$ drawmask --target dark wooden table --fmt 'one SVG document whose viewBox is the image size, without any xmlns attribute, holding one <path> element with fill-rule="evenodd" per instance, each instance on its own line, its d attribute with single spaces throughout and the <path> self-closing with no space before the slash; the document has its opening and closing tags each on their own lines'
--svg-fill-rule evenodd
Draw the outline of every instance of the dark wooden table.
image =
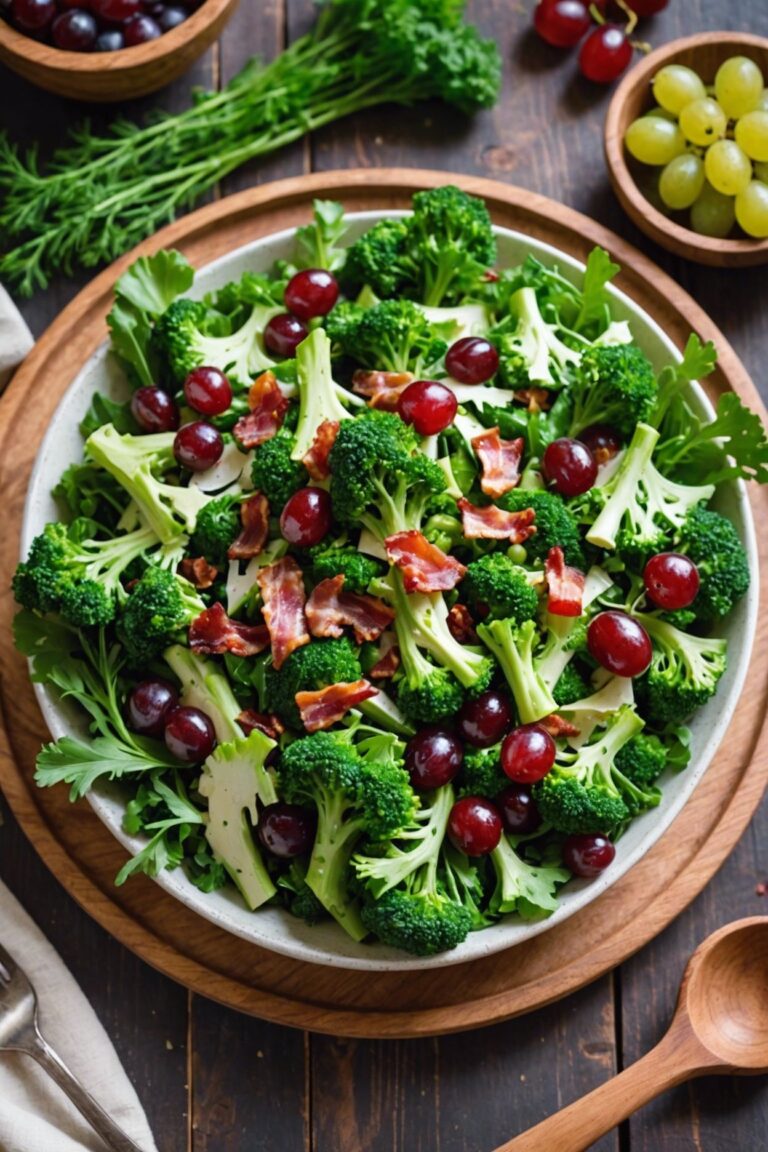
<svg viewBox="0 0 768 1152">
<path fill-rule="evenodd" d="M 764 803 L 734 854 L 696 902 L 659 938 L 619 969 L 566 1000 L 526 1017 L 463 1035 L 421 1041 L 365 1042 L 306 1035 L 237 1014 L 187 992 L 150 969 L 106 935 L 60 889 L 1 804 L 0 873 L 55 945 L 93 1002 L 144 1102 L 162 1152 L 486 1152 L 634 1062 L 660 1038 L 672 1013 L 679 980 L 689 953 L 707 933 L 735 918 L 768 912 L 757 886 L 768 878 L 768 806 Z M 607 92 L 578 79 L 574 57 L 543 46 L 529 30 L 533 0 L 474 0 L 469 13 L 499 45 L 505 60 L 505 86 L 500 106 L 470 122 L 440 107 L 374 111 L 326 131 L 230 179 L 221 193 L 301 172 L 364 165 L 409 165 L 480 174 L 534 189 L 594 216 L 639 246 L 677 279 L 717 321 L 768 398 L 767 270 L 728 271 L 708 270 L 674 259 L 645 240 L 627 221 L 610 190 L 600 150 Z M 768 1090 L 763 1079 L 711 1079 L 675 1089 L 593 1146 L 603 1152 L 757 1152 L 768 1147 Z M 272 56 L 312 20 L 310 0 L 241 0 L 240 10 L 217 45 L 187 78 L 149 101 L 120 110 L 134 115 L 153 105 L 182 109 L 192 84 L 215 86 L 227 81 L 253 53 Z M 53 145 L 73 118 L 93 111 L 44 95 L 4 70 L 0 75 L 0 118 L 19 140 Z M 768 2 L 751 0 L 727 8 L 721 0 L 671 0 L 670 8 L 642 29 L 654 44 L 704 29 L 742 29 L 768 36 Z M 39 334 L 81 285 L 68 280 L 23 306 L 30 325 Z"/>
</svg>

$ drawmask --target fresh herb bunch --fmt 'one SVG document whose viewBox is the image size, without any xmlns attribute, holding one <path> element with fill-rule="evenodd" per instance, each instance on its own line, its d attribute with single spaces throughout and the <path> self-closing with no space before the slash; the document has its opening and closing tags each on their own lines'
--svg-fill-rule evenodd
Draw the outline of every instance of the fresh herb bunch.
<svg viewBox="0 0 768 1152">
<path fill-rule="evenodd" d="M 496 46 L 463 21 L 463 0 L 325 0 L 314 28 L 267 65 L 254 59 L 219 93 L 198 93 L 191 108 L 179 115 L 160 115 L 142 126 L 120 119 L 104 135 L 96 135 L 87 124 L 72 132 L 72 142 L 58 150 L 44 172 L 33 149 L 25 155 L 0 133 L 0 234 L 3 238 L 0 277 L 26 295 L 46 286 L 54 272 L 70 274 L 78 263 L 88 268 L 112 260 L 200 199 L 214 184 L 245 163 L 272 152 L 323 125 L 360 110 L 382 103 L 410 104 L 432 98 L 442 99 L 466 113 L 494 104 L 500 87 L 500 59 Z"/>
</svg>

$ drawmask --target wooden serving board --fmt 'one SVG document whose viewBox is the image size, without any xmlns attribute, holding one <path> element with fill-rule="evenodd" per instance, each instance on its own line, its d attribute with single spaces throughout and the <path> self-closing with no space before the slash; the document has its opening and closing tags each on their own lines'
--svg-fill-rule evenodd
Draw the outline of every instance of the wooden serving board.
<svg viewBox="0 0 768 1152">
<path fill-rule="evenodd" d="M 727 736 L 692 798 L 656 846 L 602 897 L 568 920 L 522 945 L 479 961 L 422 972 L 368 974 L 296 962 L 262 950 L 212 926 L 142 876 L 116 890 L 112 880 L 126 858 L 121 847 L 86 804 L 70 805 L 65 787 L 41 791 L 33 785 L 34 759 L 46 733 L 22 658 L 14 650 L 9 636 L 14 607 L 9 590 L 26 490 L 38 446 L 57 403 L 83 363 L 107 335 L 105 320 L 115 279 L 137 255 L 176 245 L 199 266 L 257 237 L 306 222 L 313 197 L 340 199 L 349 210 L 408 207 L 413 191 L 446 182 L 445 172 L 394 170 L 352 170 L 306 176 L 255 188 L 211 205 L 171 225 L 97 277 L 60 315 L 35 347 L 0 403 L 0 485 L 4 506 L 0 576 L 0 784 L 21 826 L 49 868 L 81 906 L 115 937 L 149 963 L 197 993 L 273 1022 L 331 1034 L 375 1038 L 413 1037 L 476 1028 L 536 1009 L 596 979 L 653 938 L 699 893 L 736 844 L 760 800 L 768 777 L 768 735 L 765 722 L 768 691 L 768 619 L 761 615 L 750 674 Z M 602 245 L 623 268 L 616 283 L 662 326 L 682 349 L 691 329 L 716 343 L 720 362 L 707 387 L 713 396 L 729 388 L 765 415 L 758 395 L 739 360 L 716 327 L 684 291 L 638 251 L 591 219 L 533 193 L 484 179 L 450 177 L 487 201 L 496 224 L 526 232 L 583 260 L 595 244 Z M 768 520 L 768 492 L 754 485 L 750 495 L 758 527 Z M 760 572 L 768 572 L 768 534 L 759 530 Z"/>
</svg>

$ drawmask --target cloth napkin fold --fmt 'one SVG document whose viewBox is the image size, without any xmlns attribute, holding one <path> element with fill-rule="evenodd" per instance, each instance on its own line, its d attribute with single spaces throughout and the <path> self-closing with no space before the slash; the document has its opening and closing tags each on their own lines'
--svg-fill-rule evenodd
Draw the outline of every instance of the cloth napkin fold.
<svg viewBox="0 0 768 1152">
<path fill-rule="evenodd" d="M 144 1111 L 108 1037 L 85 996 L 56 952 L 5 886 L 0 881 L 0 942 L 28 975 L 38 994 L 40 1027 L 44 1036 L 88 1091 L 128 1135 L 146 1152 L 157 1152 Z M 29 1056 L 0 1051 L 0 1152 L 104 1152 L 104 1144 L 50 1078 Z"/>
<path fill-rule="evenodd" d="M 14 370 L 33 347 L 34 342 L 31 332 L 14 304 L 4 288 L 0 284 L 0 393 L 8 382 Z"/>
</svg>

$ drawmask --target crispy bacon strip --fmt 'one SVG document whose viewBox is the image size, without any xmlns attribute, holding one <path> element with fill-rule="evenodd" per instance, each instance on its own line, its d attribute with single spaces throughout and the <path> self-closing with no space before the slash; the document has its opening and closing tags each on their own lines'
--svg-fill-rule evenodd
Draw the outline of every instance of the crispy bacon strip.
<svg viewBox="0 0 768 1152">
<path fill-rule="evenodd" d="M 313 442 L 307 453 L 303 456 L 302 461 L 312 479 L 320 482 L 330 476 L 329 455 L 334 444 L 340 427 L 340 421 L 324 420 L 317 428 Z"/>
<path fill-rule="evenodd" d="M 315 691 L 299 692 L 295 694 L 295 700 L 300 712 L 303 725 L 308 732 L 314 732 L 331 726 L 342 719 L 348 711 L 364 701 L 378 694 L 379 690 L 364 679 L 353 682 L 343 682 Z"/>
<path fill-rule="evenodd" d="M 205 558 L 201 556 L 194 558 L 184 558 L 179 567 L 180 574 L 199 590 L 204 590 L 211 587 L 215 581 L 218 574 L 217 568 L 209 564 Z"/>
<path fill-rule="evenodd" d="M 269 524 L 269 505 L 266 497 L 258 492 L 241 504 L 240 513 L 242 531 L 229 547 L 227 554 L 230 560 L 248 560 L 258 555 L 262 550 L 267 539 Z"/>
<path fill-rule="evenodd" d="M 293 650 L 310 642 L 304 610 L 305 592 L 301 569 L 293 557 L 288 556 L 260 569 L 256 577 L 263 599 L 262 611 L 269 631 L 274 668 L 279 669 Z"/>
<path fill-rule="evenodd" d="M 400 655 L 396 639 L 393 633 L 384 633 L 381 640 L 379 661 L 367 672 L 370 679 L 388 679 L 393 677 L 400 665 Z"/>
<path fill-rule="evenodd" d="M 396 412 L 399 397 L 405 389 L 415 378 L 413 374 L 408 372 L 401 373 L 384 371 L 357 369 L 353 375 L 352 382 L 353 392 L 368 398 L 370 407 Z"/>
<path fill-rule="evenodd" d="M 247 736 L 253 731 L 258 730 L 270 738 L 276 740 L 285 730 L 284 726 L 276 715 L 269 713 L 260 713 L 252 709 L 245 709 L 235 718 Z"/>
<path fill-rule="evenodd" d="M 230 619 L 221 603 L 216 603 L 209 608 L 204 610 L 190 625 L 188 634 L 191 651 L 203 654 L 222 654 L 227 652 L 244 657 L 256 655 L 266 649 L 271 640 L 266 625 L 250 625 Z"/>
<path fill-rule="evenodd" d="M 516 487 L 520 479 L 519 469 L 525 441 L 522 437 L 511 440 L 501 440 L 498 427 L 494 427 L 470 440 L 482 466 L 481 489 L 485 494 L 495 499 Z"/>
<path fill-rule="evenodd" d="M 402 570 L 404 587 L 407 593 L 418 592 L 428 593 L 453 589 L 466 574 L 466 567 L 431 543 L 419 531 L 410 530 L 394 534 L 384 540 L 389 561 Z"/>
<path fill-rule="evenodd" d="M 577 736 L 581 733 L 578 728 L 557 713 L 553 713 L 537 722 L 554 738 L 556 739 L 562 736 Z"/>
<path fill-rule="evenodd" d="M 464 497 L 457 502 L 462 515 L 463 533 L 466 539 L 508 539 L 512 543 L 522 543 L 537 531 L 534 524 L 535 514 L 534 509 L 525 509 L 514 512 L 505 511 L 494 505 L 483 507 L 474 506 Z"/>
<path fill-rule="evenodd" d="M 271 371 L 265 371 L 251 384 L 248 395 L 249 413 L 238 420 L 233 429 L 233 435 L 243 449 L 251 449 L 264 441 L 273 437 L 281 427 L 289 402 L 283 395 L 276 378 Z"/>
<path fill-rule="evenodd" d="M 376 639 L 393 622 L 395 611 L 381 600 L 369 595 L 348 592 L 343 589 L 345 576 L 341 574 L 321 581 L 314 589 L 306 605 L 306 615 L 312 635 L 316 637 L 341 637 L 344 626 L 351 626 L 354 630 L 355 639 L 358 644 Z"/>
<path fill-rule="evenodd" d="M 452 606 L 448 613 L 446 623 L 451 634 L 459 643 L 470 644 L 478 644 L 479 640 L 475 628 L 475 623 L 467 607 L 460 602 Z"/>
<path fill-rule="evenodd" d="M 514 400 L 524 405 L 529 412 L 539 412 L 546 411 L 552 406 L 552 394 L 546 389 L 534 386 L 528 388 L 518 389 L 513 392 Z"/>
<path fill-rule="evenodd" d="M 547 609 L 550 614 L 567 617 L 579 617 L 583 610 L 582 603 L 585 580 L 585 574 L 577 569 L 566 565 L 563 550 L 557 546 L 550 548 L 545 564 L 545 573 L 548 586 L 548 594 Z"/>
</svg>

